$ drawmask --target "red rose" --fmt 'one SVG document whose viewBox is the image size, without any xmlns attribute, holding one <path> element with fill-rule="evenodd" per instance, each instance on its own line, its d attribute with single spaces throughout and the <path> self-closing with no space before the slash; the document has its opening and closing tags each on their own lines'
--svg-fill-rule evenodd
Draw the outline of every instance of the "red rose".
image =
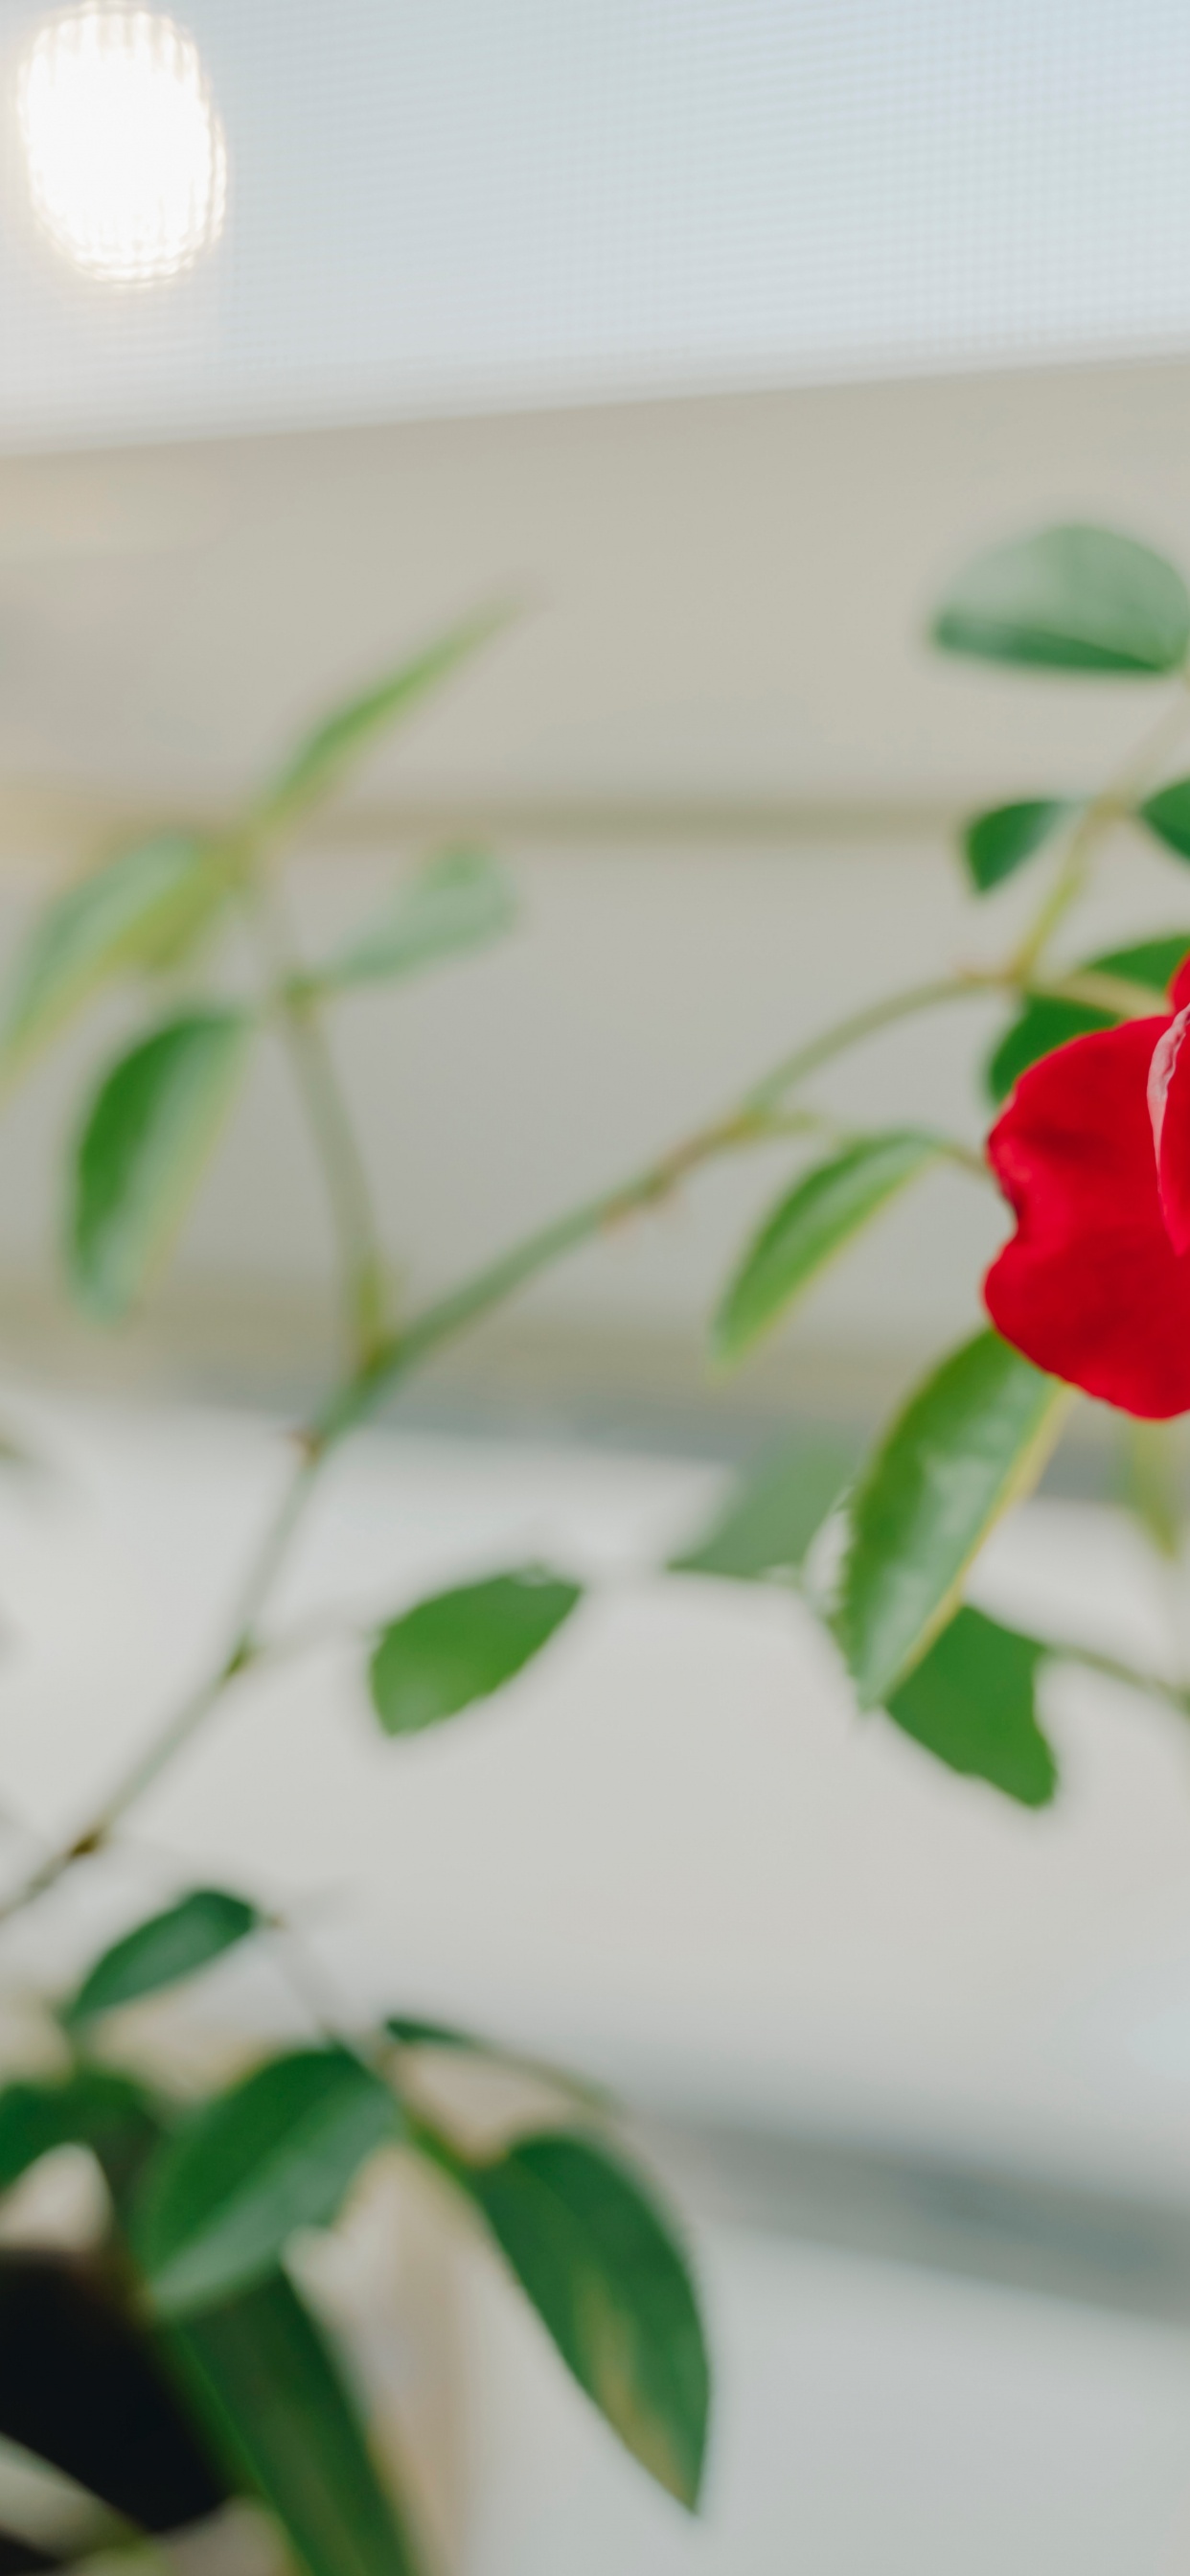
<svg viewBox="0 0 1190 2576">
<path fill-rule="evenodd" d="M 1038 1367 L 1133 1415 L 1163 1419 L 1190 1409 L 1190 958 L 1171 986 L 1172 1012 L 1073 1039 L 1025 1071 L 988 1140 L 989 1161 L 1017 1219 L 1017 1230 L 988 1271 L 983 1290 L 988 1313 L 1000 1334 Z"/>
</svg>

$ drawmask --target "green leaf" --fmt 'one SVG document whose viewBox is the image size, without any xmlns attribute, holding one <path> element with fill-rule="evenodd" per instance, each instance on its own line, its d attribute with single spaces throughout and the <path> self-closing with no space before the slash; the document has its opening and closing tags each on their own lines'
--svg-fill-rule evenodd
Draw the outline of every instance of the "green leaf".
<svg viewBox="0 0 1190 2576">
<path fill-rule="evenodd" d="M 855 1492 L 850 1513 L 850 1536 L 834 1623 L 863 1707 L 881 1703 L 923 1653 L 952 1612 L 966 1571 L 997 1518 L 1034 1483 L 1055 1440 L 1069 1390 L 1036 1369 L 989 1329 L 951 1355 L 915 1393 L 871 1462 Z"/>
<path fill-rule="evenodd" d="M 163 2343 L 218 2453 L 276 2515 L 303 2576 L 415 2576 L 421 2562 L 394 2497 L 377 2473 L 363 2425 L 334 2353 L 286 2276 L 275 2273 L 228 2303 L 164 2331 Z"/>
<path fill-rule="evenodd" d="M 712 1321 L 712 1353 L 721 1364 L 735 1362 L 778 1322 L 795 1298 L 893 1194 L 939 1155 L 938 1139 L 917 1131 L 893 1131 L 860 1139 L 806 1174 L 778 1204 L 752 1242 Z"/>
<path fill-rule="evenodd" d="M 1040 849 L 1079 807 L 1069 799 L 1048 799 L 1016 802 L 990 810 L 970 820 L 963 828 L 962 847 L 967 869 L 977 891 L 986 892 L 1003 882 Z"/>
<path fill-rule="evenodd" d="M 1154 937 L 1118 950 L 1113 950 L 1088 961 L 1086 967 L 1074 970 L 1100 972 L 1117 976 L 1123 980 L 1149 987 L 1159 1000 L 1165 1001 L 1170 983 L 1190 952 L 1190 931 L 1180 930 Z"/>
<path fill-rule="evenodd" d="M 996 1047 L 985 1069 L 985 1081 L 992 1100 L 998 1103 L 1006 1097 L 1022 1071 L 1075 1036 L 1118 1024 L 1121 1015 L 1102 1007 L 1041 996 L 1027 1001 Z M 1074 972 L 1107 974 L 1151 989 L 1158 1004 L 1164 1001 L 1170 981 L 1190 951 L 1190 933 L 1183 931 L 1158 937 L 1084 961 Z"/>
<path fill-rule="evenodd" d="M 239 1897 L 217 1889 L 200 1889 L 143 1923 L 109 1948 L 97 1961 L 61 2015 L 72 2027 L 166 1987 L 196 1972 L 257 1928 L 261 1918 L 254 1907 Z"/>
<path fill-rule="evenodd" d="M 164 978 L 192 968 L 211 945 L 215 931 L 221 927 L 237 880 L 231 864 L 222 853 L 211 853 L 204 871 L 195 878 L 189 901 L 180 901 L 151 936 L 147 934 L 135 965 L 143 978 Z"/>
<path fill-rule="evenodd" d="M 490 2039 L 450 2026 L 406 2015 L 393 2015 L 386 2018 L 385 2030 L 402 2048 L 430 2050 L 481 2057 L 496 2066 L 555 2088 L 582 2106 L 587 2113 L 606 2113 L 610 2099 L 603 2088 L 553 2063 L 502 2046 Z"/>
<path fill-rule="evenodd" d="M 122 2150 L 129 2132 L 140 2132 L 151 2119 L 147 2096 L 134 2080 L 107 2069 L 85 2066 L 58 2080 L 13 2082 L 0 2090 L 0 2192 L 8 2189 L 42 2156 L 68 2143 L 89 2146 L 104 2163 L 109 2151 Z"/>
<path fill-rule="evenodd" d="M 115 1320 L 128 1309 L 167 1250 L 226 1115 L 243 1068 L 252 1024 L 244 1014 L 229 1009 L 190 1013 L 163 1026 L 121 1058 L 105 1076 L 91 1106 L 76 1153 L 67 1240 L 68 1269 L 77 1296 L 98 1320 Z"/>
<path fill-rule="evenodd" d="M 514 897 L 504 873 L 490 857 L 478 851 L 456 850 L 437 856 L 408 885 L 400 888 L 386 913 L 364 934 L 310 977 L 301 979 L 303 988 L 327 989 L 407 976 L 448 958 L 485 946 L 512 928 L 516 912 Z"/>
<path fill-rule="evenodd" d="M 257 806 L 253 822 L 270 830 L 288 825 L 336 788 L 345 772 L 389 728 L 410 712 L 507 623 L 509 611 L 499 608 L 479 613 L 446 632 L 363 693 L 346 701 L 306 737 Z"/>
<path fill-rule="evenodd" d="M 211 845 L 192 835 L 168 831 L 136 845 L 55 897 L 40 913 L 18 959 L 0 1035 L 0 1055 L 11 1067 L 45 1041 L 104 981 L 129 968 L 155 965 L 168 947 L 211 917 L 229 894 L 231 879 L 226 860 Z"/>
<path fill-rule="evenodd" d="M 1035 1640 L 1004 1627 L 973 1608 L 962 1607 L 913 1670 L 886 1699 L 887 1713 L 901 1729 L 955 1772 L 982 1779 L 1027 1807 L 1040 1807 L 1052 1801 L 1059 1780 L 1055 1756 L 1034 1715 L 1036 1671 L 1049 1650 Z"/>
<path fill-rule="evenodd" d="M 388 2087 L 348 2051 L 327 2047 L 277 2057 L 194 2114 L 164 2145 L 147 2172 L 134 2217 L 134 2244 L 158 2311 L 175 2316 L 209 2306 L 273 2269 L 295 2229 L 330 2223 L 363 2160 L 398 2131 L 399 2113 Z"/>
<path fill-rule="evenodd" d="M 854 1452 L 839 1441 L 799 1437 L 763 1460 L 736 1485 L 723 1511 L 696 1542 L 669 1560 L 669 1572 L 702 1574 L 747 1582 L 788 1576 L 799 1571 L 810 1544 L 841 1495 L 853 1465 Z"/>
<path fill-rule="evenodd" d="M 1027 1002 L 994 1049 L 985 1066 L 984 1077 L 989 1096 L 996 1105 L 1005 1100 L 1023 1071 L 1075 1037 L 1115 1025 L 1114 1014 L 1090 1005 L 1040 997 Z"/>
<path fill-rule="evenodd" d="M 500 2051 L 475 2035 L 432 2021 L 405 2015 L 391 2015 L 386 2018 L 385 2029 L 400 2045 L 412 2047 L 422 2046 L 469 2054 L 500 2055 Z"/>
<path fill-rule="evenodd" d="M 1149 548 L 1124 535 L 1094 526 L 1068 525 L 1051 528 L 980 555 L 955 582 L 933 622 L 933 641 L 944 650 L 996 661 L 1076 672 L 1163 674 L 1179 667 L 1190 644 L 1190 597 L 1178 572 Z"/>
<path fill-rule="evenodd" d="M 709 2370 L 697 2302 L 685 2261 L 658 2210 L 620 2163 L 579 2133 L 549 2132 L 525 2137 L 492 2163 L 457 2168 L 458 2177 L 478 2204 L 514 2273 L 577 2381 L 648 2472 L 692 2510 L 697 2502 L 704 2459 L 709 2401 Z"/>
<path fill-rule="evenodd" d="M 451 1716 L 501 1688 L 540 1652 L 578 1603 L 582 1588 L 542 1568 L 531 1566 L 435 1596 L 415 1606 L 383 1630 L 372 1657 L 369 1677 L 373 1704 L 384 1731 L 393 1736 L 417 1732 Z"/>
<path fill-rule="evenodd" d="M 1183 860 L 1190 860 L 1190 778 L 1182 778 L 1171 783 L 1148 799 L 1138 809 L 1139 816 L 1173 853 Z"/>
</svg>

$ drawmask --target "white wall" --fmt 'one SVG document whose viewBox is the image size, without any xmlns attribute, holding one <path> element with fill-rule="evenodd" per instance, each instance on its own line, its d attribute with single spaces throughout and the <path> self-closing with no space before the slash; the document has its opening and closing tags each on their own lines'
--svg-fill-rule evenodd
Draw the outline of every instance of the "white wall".
<svg viewBox="0 0 1190 2576">
<path fill-rule="evenodd" d="M 701 1119 L 793 1041 L 884 987 L 1005 946 L 1023 896 L 965 905 L 947 844 L 946 817 L 992 796 L 1098 781 L 1152 715 L 1147 686 L 1031 680 L 931 660 L 920 633 L 937 586 L 975 544 L 1060 512 L 1126 524 L 1190 560 L 1190 370 L 1168 368 L 851 390 L 17 462 L 0 467 L 0 831 L 5 946 L 43 883 L 133 819 L 221 807 L 319 706 L 474 600 L 512 589 L 531 612 L 366 772 L 343 822 L 320 826 L 300 868 L 300 912 L 311 951 L 380 898 L 393 870 L 436 836 L 479 831 L 505 854 L 525 896 L 522 940 L 393 999 L 360 999 L 343 1012 L 342 1050 L 394 1247 L 425 1289 Z M 904 1360 L 934 1337 L 963 1330 L 1000 1217 L 974 1183 L 950 1174 L 928 1182 L 809 1303 L 788 1350 Z M 262 1063 L 245 1114 L 198 1206 L 180 1260 L 194 1293 L 315 1294 L 327 1262 L 322 1209 L 276 1067 Z M 680 1208 L 577 1260 L 541 1296 L 539 1314 L 598 1332 L 692 1332 L 745 1224 L 787 1167 L 781 1154 L 703 1182 Z M 941 1117 L 973 1136 L 980 1112 L 969 1069 L 997 1014 L 979 1005 L 906 1031 L 821 1087 L 847 1117 Z M 30 1270 L 53 1232 L 52 1142 L 75 1116 L 85 1069 L 127 1022 L 114 1010 L 8 1110 L 0 1142 L 0 1277 Z M 1089 949 L 1123 931 L 1190 922 L 1190 889 L 1176 863 L 1120 839 L 1081 933 Z"/>
</svg>

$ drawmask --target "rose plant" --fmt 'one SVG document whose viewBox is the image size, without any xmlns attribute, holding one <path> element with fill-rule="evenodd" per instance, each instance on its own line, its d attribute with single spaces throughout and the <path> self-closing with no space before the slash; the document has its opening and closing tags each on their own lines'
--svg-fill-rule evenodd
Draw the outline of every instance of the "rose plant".
<svg viewBox="0 0 1190 2576">
<path fill-rule="evenodd" d="M 134 1312 L 168 1252 L 255 1051 L 269 1036 L 283 1044 L 320 1159 L 339 1259 L 345 1344 L 339 1376 L 294 1440 L 291 1483 L 247 1570 L 234 1629 L 93 1813 L 10 1875 L 1 1918 L 51 1904 L 64 1881 L 108 1867 L 130 1812 L 226 1697 L 250 1692 L 256 1668 L 302 1645 L 272 1618 L 273 1587 L 328 1463 L 435 1352 L 580 1244 L 662 1204 L 712 1160 L 785 1138 L 795 1169 L 728 1277 L 709 1330 L 716 1363 L 736 1366 L 891 1199 L 945 1160 L 1001 1191 L 1016 1225 L 985 1281 L 988 1326 L 929 1373 L 854 1474 L 827 1443 L 795 1438 L 744 1477 L 717 1522 L 671 1559 L 673 1580 L 765 1581 L 794 1590 L 830 1629 L 859 1697 L 943 1762 L 1034 1808 L 1054 1797 L 1058 1767 L 1037 1711 L 1038 1674 L 1056 1657 L 1081 1659 L 1190 1714 L 1181 1680 L 1015 1631 L 963 1601 L 969 1568 L 998 1517 L 1040 1474 L 1076 1389 L 1147 1422 L 1190 1410 L 1190 927 L 1071 963 L 1069 926 L 1100 849 L 1120 828 L 1140 828 L 1183 864 L 1190 860 L 1190 779 L 1168 775 L 1178 735 L 1189 727 L 1190 597 L 1178 573 L 1143 545 L 1107 530 L 1060 526 L 980 557 L 954 585 L 933 626 L 942 651 L 1163 691 L 1158 721 L 1123 774 L 1081 797 L 1051 792 L 977 816 L 964 831 L 964 861 L 979 902 L 1028 865 L 1042 872 L 1036 917 L 1006 957 L 865 1003 L 840 1025 L 808 1035 L 718 1118 L 636 1173 L 549 1223 L 431 1304 L 403 1312 L 327 1031 L 328 1015 L 359 989 L 433 969 L 504 934 L 516 910 L 505 872 L 483 851 L 436 851 L 342 950 L 310 961 L 293 946 L 283 895 L 287 839 L 371 745 L 486 642 L 499 617 L 457 628 L 320 725 L 241 813 L 219 830 L 164 830 L 119 852 L 44 906 L 16 962 L 0 1033 L 0 1068 L 11 1080 L 103 989 L 126 985 L 139 1023 L 86 1102 L 68 1175 L 67 1278 L 86 1313 L 110 1326 Z M 71 2474 L 133 2533 L 173 2531 L 245 2492 L 265 2503 L 306 2576 L 403 2576 L 424 2562 L 408 2507 L 374 2460 L 350 2377 L 287 2264 L 300 2230 L 331 2226 L 368 2161 L 391 2150 L 430 2164 L 495 2244 L 568 2368 L 644 2468 L 690 2508 L 700 2495 L 710 2374 L 681 2234 L 616 2143 L 605 2107 L 559 2076 L 552 2113 L 479 2150 L 437 2106 L 425 2071 L 446 2054 L 498 2061 L 495 2047 L 419 2018 L 415 1996 L 370 2026 L 252 1888 L 192 1887 L 127 1930 L 52 2007 L 58 2073 L 17 2071 L 0 2091 L 0 2190 L 66 2142 L 90 2149 L 107 2183 L 107 2232 L 88 2262 L 0 2254 L 0 2434 Z M 511 1686 L 572 1616 L 582 1589 L 566 1568 L 519 1564 L 380 1615 L 361 1642 L 361 1687 L 392 1740 L 445 1723 Z M 240 1945 L 279 1938 L 313 2018 L 307 2046 L 261 2045 L 254 2069 L 197 2104 L 119 2063 L 117 2011 L 204 1973 Z M 847 1133 L 811 1096 L 820 1069 L 908 1017 L 993 995 L 1009 1015 L 985 1076 L 998 1111 L 984 1158 L 941 1127 L 885 1124 Z M 1136 1495 L 1160 1544 L 1177 1546 L 1176 1517 L 1147 1450 Z M 7 2567 L 45 2565 L 46 2551 L 0 2533 Z M 249 998 L 225 961 L 246 939 L 255 977 Z"/>
</svg>

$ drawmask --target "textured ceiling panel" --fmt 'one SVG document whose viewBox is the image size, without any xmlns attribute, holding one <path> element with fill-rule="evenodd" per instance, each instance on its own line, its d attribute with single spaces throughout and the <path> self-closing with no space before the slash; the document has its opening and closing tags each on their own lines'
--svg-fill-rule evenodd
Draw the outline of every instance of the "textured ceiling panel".
<svg viewBox="0 0 1190 2576">
<path fill-rule="evenodd" d="M 444 0 L 432 11 L 384 1 L 188 0 L 182 11 L 198 61 L 132 93 L 111 70 L 131 13 L 117 0 L 77 0 L 107 34 L 80 58 L 36 0 L 8 0 L 0 19 L 0 344 L 0 438 L 10 446 L 337 422 L 1185 347 L 1190 333 L 1190 275 L 1182 252 L 1190 216 L 1190 20 L 1174 0 L 998 0 L 732 0 Z M 189 205 L 162 208 L 189 148 L 197 152 Z M 215 142 L 196 140 L 194 81 L 205 82 Z M 28 57 L 41 39 L 30 187 Z M 167 119 L 180 139 L 158 168 L 153 146 Z M 133 175 L 142 154 L 150 211 L 138 213 Z"/>
</svg>

